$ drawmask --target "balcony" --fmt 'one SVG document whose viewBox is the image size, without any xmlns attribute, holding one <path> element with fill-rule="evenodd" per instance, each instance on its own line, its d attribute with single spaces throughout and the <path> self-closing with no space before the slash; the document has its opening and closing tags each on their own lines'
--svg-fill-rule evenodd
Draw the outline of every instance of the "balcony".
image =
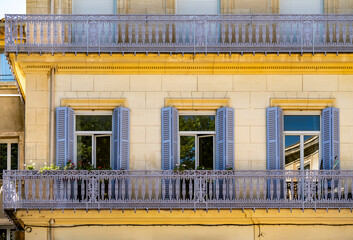
<svg viewBox="0 0 353 240">
<path fill-rule="evenodd" d="M 62 53 L 111 53 L 194 53 L 278 53 L 348 53 L 353 52 L 353 15 L 6 15 L 5 20 L 5 52 L 24 53 Z"/>
<path fill-rule="evenodd" d="M 294 209 L 312 209 L 345 208 L 352 209 L 353 205 L 352 193 L 353 189 L 353 171 L 349 170 L 317 171 L 312 170 L 298 171 L 210 171 L 206 170 L 196 171 L 117 171 L 113 170 L 101 171 L 72 170 L 64 171 L 15 171 L 4 171 L 3 182 L 3 207 L 6 212 L 22 209 L 50 210 L 59 209 L 136 209 L 169 209 L 200 209 L 204 210 L 213 209 Z"/>
</svg>

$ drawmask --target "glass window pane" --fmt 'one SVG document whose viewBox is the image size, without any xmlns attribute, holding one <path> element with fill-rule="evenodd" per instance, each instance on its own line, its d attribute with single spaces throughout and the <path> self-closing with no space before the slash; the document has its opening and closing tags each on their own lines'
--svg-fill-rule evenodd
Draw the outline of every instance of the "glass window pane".
<svg viewBox="0 0 353 240">
<path fill-rule="evenodd" d="M 11 146 L 11 170 L 18 170 L 18 144 L 16 143 L 12 143 Z"/>
<path fill-rule="evenodd" d="M 212 170 L 213 168 L 213 136 L 208 136 L 210 137 L 199 137 L 199 165 L 200 169 L 208 170 Z"/>
<path fill-rule="evenodd" d="M 193 136 L 180 136 L 180 163 L 181 165 L 185 165 L 185 169 L 194 170 L 195 168 L 195 137 Z"/>
<path fill-rule="evenodd" d="M 300 136 L 285 136 L 285 169 L 288 170 L 296 170 L 300 169 Z"/>
<path fill-rule="evenodd" d="M 82 168 L 85 169 L 90 168 L 90 167 L 92 164 L 92 136 L 77 136 L 77 164 L 78 168 Z"/>
<path fill-rule="evenodd" d="M 1 179 L 2 177 L 2 171 L 7 169 L 7 143 L 1 143 L 0 146 L 0 169 Z"/>
<path fill-rule="evenodd" d="M 319 136 L 304 136 L 304 169 L 313 170 L 319 170 L 319 165 L 320 161 L 319 156 Z"/>
<path fill-rule="evenodd" d="M 320 116 L 318 115 L 285 115 L 284 118 L 284 131 L 320 131 Z"/>
<path fill-rule="evenodd" d="M 112 129 L 112 116 L 110 115 L 76 115 L 76 131 L 111 131 Z"/>
<path fill-rule="evenodd" d="M 97 168 L 108 169 L 110 166 L 110 136 L 97 136 L 96 139 L 96 166 Z"/>
<path fill-rule="evenodd" d="M 215 131 L 215 117 L 214 115 L 208 116 L 201 115 L 197 116 L 185 116 L 181 115 L 180 117 L 179 115 L 179 131 Z"/>
</svg>

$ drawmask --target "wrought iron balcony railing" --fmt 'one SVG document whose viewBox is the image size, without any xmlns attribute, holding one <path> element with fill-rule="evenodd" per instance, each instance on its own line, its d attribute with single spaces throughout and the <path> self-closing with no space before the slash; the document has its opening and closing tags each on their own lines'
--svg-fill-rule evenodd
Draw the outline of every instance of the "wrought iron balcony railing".
<svg viewBox="0 0 353 240">
<path fill-rule="evenodd" d="M 5 211 L 20 209 L 170 209 L 222 209 L 291 208 L 305 209 L 330 208 L 347 208 L 352 209 L 353 205 L 352 193 L 353 189 L 353 171 L 286 171 L 147 171 L 102 171 L 71 170 L 67 171 L 4 171 L 3 184 L 3 203 Z"/>
<path fill-rule="evenodd" d="M 6 15 L 5 36 L 6 34 L 5 48 L 6 52 L 27 53 L 148 53 L 224 53 L 314 53 L 318 52 L 325 53 L 329 52 L 340 53 L 353 52 L 353 15 Z"/>
</svg>

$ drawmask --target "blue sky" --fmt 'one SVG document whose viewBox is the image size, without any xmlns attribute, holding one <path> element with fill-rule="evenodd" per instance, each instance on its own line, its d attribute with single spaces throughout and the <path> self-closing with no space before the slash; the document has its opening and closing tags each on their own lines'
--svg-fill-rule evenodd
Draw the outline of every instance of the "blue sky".
<svg viewBox="0 0 353 240">
<path fill-rule="evenodd" d="M 0 19 L 4 18 L 5 13 L 8 14 L 15 14 L 13 13 L 21 14 L 25 14 L 26 10 L 26 0 L 0 0 Z"/>
</svg>

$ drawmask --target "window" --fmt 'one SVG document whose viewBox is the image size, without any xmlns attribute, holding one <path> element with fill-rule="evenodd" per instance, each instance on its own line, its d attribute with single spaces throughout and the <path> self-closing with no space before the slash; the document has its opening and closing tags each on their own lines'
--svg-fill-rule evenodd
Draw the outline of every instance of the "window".
<svg viewBox="0 0 353 240">
<path fill-rule="evenodd" d="M 267 170 L 279 170 L 286 169 L 295 170 L 314 169 L 335 170 L 340 169 L 339 116 L 339 109 L 332 107 L 323 108 L 321 112 L 314 113 L 307 111 L 300 112 L 300 115 L 294 113 L 283 115 L 283 110 L 279 107 L 271 107 L 267 109 L 266 117 L 267 119 Z"/>
<path fill-rule="evenodd" d="M 176 10 L 177 14 L 219 14 L 220 12 L 220 1 L 218 0 L 177 0 L 176 3 Z"/>
<path fill-rule="evenodd" d="M 18 170 L 19 164 L 19 155 L 18 140 L 16 139 L 1 139 L 0 142 L 0 167 L 1 173 L 2 175 L 2 170 Z"/>
<path fill-rule="evenodd" d="M 20 236 L 23 235 L 21 232 L 17 231 L 15 230 L 17 229 L 0 229 L 0 240 L 11 240 L 20 239 L 24 239 L 24 238 Z"/>
<path fill-rule="evenodd" d="M 5 54 L 0 54 L 0 81 L 6 82 L 10 81 L 14 81 L 14 78 L 10 69 L 10 67 L 6 58 Z"/>
<path fill-rule="evenodd" d="M 211 170 L 215 168 L 215 161 L 214 163 L 215 155 L 215 115 L 187 115 L 179 114 L 179 164 L 185 165 L 185 168 L 191 170 L 198 169 L 202 169 Z"/>
<path fill-rule="evenodd" d="M 76 163 L 83 166 L 90 166 L 97 168 L 109 168 L 111 165 L 111 151 L 112 121 L 112 117 L 111 113 L 101 113 L 100 115 L 96 115 L 98 113 L 94 113 L 95 115 L 80 113 L 75 113 L 75 141 Z"/>
<path fill-rule="evenodd" d="M 161 113 L 161 132 L 162 144 L 161 148 L 162 170 L 173 170 L 176 164 L 185 164 L 187 169 L 196 169 L 199 167 L 206 169 L 224 170 L 227 168 L 234 168 L 234 109 L 229 107 L 222 107 L 217 109 L 216 113 L 200 115 L 192 115 L 192 112 L 178 113 L 178 109 L 174 107 L 164 107 Z"/>
<path fill-rule="evenodd" d="M 58 166 L 65 166 L 69 160 L 73 160 L 77 163 L 86 164 L 98 168 L 106 168 L 111 167 L 116 170 L 129 170 L 129 142 L 130 138 L 129 134 L 130 112 L 129 108 L 119 107 L 114 108 L 112 112 L 91 112 L 87 113 L 75 111 L 69 107 L 58 107 L 56 111 L 56 161 Z"/>
<path fill-rule="evenodd" d="M 324 12 L 324 5 L 323 0 L 280 0 L 279 3 L 279 13 L 282 14 L 323 14 Z"/>
<path fill-rule="evenodd" d="M 302 169 L 307 170 L 316 170 L 320 169 L 320 161 L 321 157 L 320 146 L 321 138 L 320 129 L 321 131 L 320 122 L 320 117 L 321 119 L 320 112 L 315 115 L 284 115 L 284 135 L 285 157 L 285 170 L 298 170 Z M 305 114 L 311 114 L 310 112 Z"/>
</svg>

